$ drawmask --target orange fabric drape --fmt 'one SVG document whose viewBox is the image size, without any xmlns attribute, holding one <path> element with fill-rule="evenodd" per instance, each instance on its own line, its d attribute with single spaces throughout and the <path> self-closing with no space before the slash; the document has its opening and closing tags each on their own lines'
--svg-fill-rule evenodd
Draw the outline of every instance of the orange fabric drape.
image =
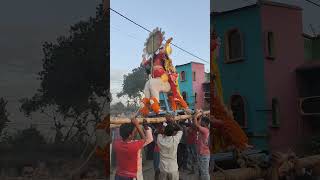
<svg viewBox="0 0 320 180">
<path fill-rule="evenodd" d="M 210 90 L 211 97 L 211 101 L 210 114 L 216 118 L 222 120 L 224 123 L 224 127 L 221 129 L 214 129 L 212 125 L 210 131 L 211 135 L 211 153 L 216 153 L 222 151 L 224 151 L 227 147 L 231 146 L 235 146 L 236 148 L 241 150 L 246 148 L 246 146 L 248 143 L 248 139 L 246 135 L 238 123 L 234 119 L 232 113 L 226 107 L 223 102 L 222 85 L 220 77 L 219 70 L 216 60 L 216 56 L 215 53 L 218 48 L 217 38 L 214 33 L 211 40 L 211 60 L 210 64 L 211 76 L 210 80 L 211 86 L 210 85 L 211 91 Z M 217 90 L 217 92 L 214 91 Z"/>
</svg>

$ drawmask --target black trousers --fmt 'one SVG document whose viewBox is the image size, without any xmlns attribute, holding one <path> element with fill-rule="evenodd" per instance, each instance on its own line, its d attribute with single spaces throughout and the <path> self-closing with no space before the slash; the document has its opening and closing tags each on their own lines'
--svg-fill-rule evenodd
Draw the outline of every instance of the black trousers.
<svg viewBox="0 0 320 180">
<path fill-rule="evenodd" d="M 181 168 L 181 167 L 184 168 L 186 167 L 187 160 L 186 156 L 187 158 L 187 149 L 186 144 L 179 143 L 178 147 L 177 154 L 178 167 Z"/>
</svg>

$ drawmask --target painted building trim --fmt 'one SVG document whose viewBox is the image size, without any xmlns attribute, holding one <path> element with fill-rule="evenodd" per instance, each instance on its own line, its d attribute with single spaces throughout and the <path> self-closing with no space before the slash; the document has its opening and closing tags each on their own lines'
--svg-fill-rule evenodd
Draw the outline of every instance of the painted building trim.
<svg viewBox="0 0 320 180">
<path fill-rule="evenodd" d="M 219 16 L 230 13 L 234 13 L 234 12 L 246 10 L 251 8 L 260 7 L 263 5 L 279 7 L 290 9 L 298 10 L 302 10 L 302 8 L 298 6 L 286 4 L 284 3 L 277 2 L 266 0 L 258 0 L 257 3 L 249 5 L 234 9 L 220 12 L 212 12 L 211 11 L 210 16 Z"/>
<path fill-rule="evenodd" d="M 191 61 L 191 62 L 183 64 L 177 65 L 176 66 L 176 67 L 185 66 L 191 64 L 200 64 L 205 65 L 203 63 Z"/>
</svg>

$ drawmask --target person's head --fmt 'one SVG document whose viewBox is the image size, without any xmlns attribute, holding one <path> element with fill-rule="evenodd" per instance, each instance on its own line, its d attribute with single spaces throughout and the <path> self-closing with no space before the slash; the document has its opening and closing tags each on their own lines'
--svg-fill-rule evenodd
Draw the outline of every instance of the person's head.
<svg viewBox="0 0 320 180">
<path fill-rule="evenodd" d="M 165 49 L 164 46 L 161 46 L 159 49 L 159 53 L 165 53 Z"/>
<path fill-rule="evenodd" d="M 173 136 L 175 134 L 176 128 L 174 124 L 172 123 L 171 123 L 167 124 L 167 125 L 164 129 L 164 135 L 169 136 Z"/>
<path fill-rule="evenodd" d="M 162 133 L 163 131 L 163 124 L 161 123 L 155 123 L 154 125 L 156 129 L 159 133 Z"/>
<path fill-rule="evenodd" d="M 134 124 L 130 123 L 129 124 L 125 123 L 127 124 L 122 124 L 120 127 L 120 136 L 121 136 L 123 140 L 129 140 L 133 139 L 133 138 L 135 135 L 135 128 Z"/>
<path fill-rule="evenodd" d="M 169 121 L 173 121 L 175 117 L 173 114 L 167 113 L 165 116 L 166 120 Z"/>
<path fill-rule="evenodd" d="M 177 123 L 181 126 L 186 126 L 186 123 L 182 121 L 181 121 Z"/>
<path fill-rule="evenodd" d="M 209 127 L 210 121 L 209 117 L 203 116 L 201 119 L 201 126 L 205 127 Z"/>
</svg>

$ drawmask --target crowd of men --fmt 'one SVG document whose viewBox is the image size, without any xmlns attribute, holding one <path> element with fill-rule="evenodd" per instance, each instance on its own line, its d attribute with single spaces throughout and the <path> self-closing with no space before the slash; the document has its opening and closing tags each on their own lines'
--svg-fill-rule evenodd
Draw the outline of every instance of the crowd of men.
<svg viewBox="0 0 320 180">
<path fill-rule="evenodd" d="M 174 116 L 170 115 L 166 115 L 166 122 L 151 125 L 144 123 L 142 127 L 134 116 L 132 119 L 130 124 L 125 124 L 121 125 L 119 130 L 121 138 L 114 141 L 113 144 L 114 151 L 116 155 L 116 171 L 115 180 L 143 180 L 142 161 L 142 157 L 141 150 L 146 146 L 153 142 L 155 145 L 153 151 L 153 162 L 155 173 L 154 180 L 179 180 L 179 170 L 189 171 L 190 174 L 198 173 L 201 180 L 210 180 L 209 168 L 210 160 L 209 137 L 209 124 L 222 125 L 222 121 L 216 119 L 212 117 L 203 116 L 202 111 L 196 111 L 192 118 L 183 122 L 178 122 L 174 121 Z M 140 136 L 140 139 L 136 139 L 137 132 Z"/>
</svg>

